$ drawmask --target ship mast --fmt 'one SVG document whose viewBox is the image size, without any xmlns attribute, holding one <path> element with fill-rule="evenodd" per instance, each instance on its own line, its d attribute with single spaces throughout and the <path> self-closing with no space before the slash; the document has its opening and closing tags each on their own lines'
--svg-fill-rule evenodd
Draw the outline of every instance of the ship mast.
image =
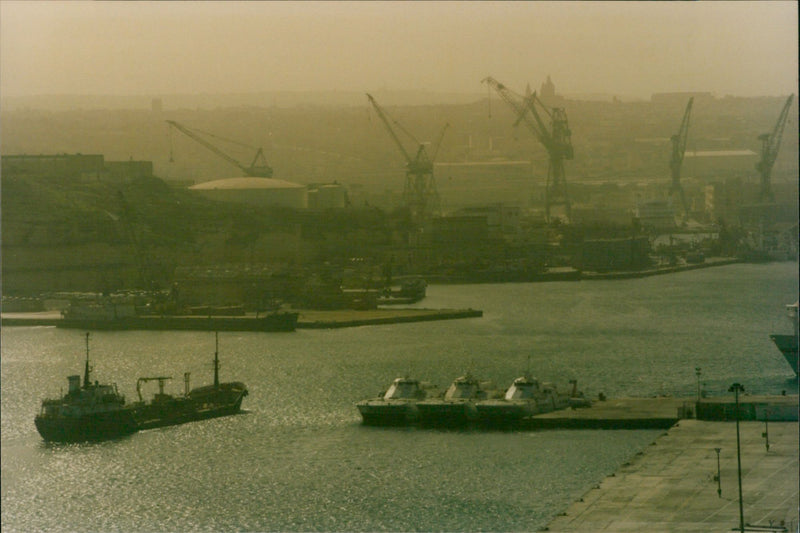
<svg viewBox="0 0 800 533">
<path fill-rule="evenodd" d="M 218 332 L 215 332 L 215 345 L 214 368 L 214 387 L 217 388 L 219 387 L 219 371 L 218 348 Z"/>
<path fill-rule="evenodd" d="M 88 332 L 85 334 L 86 338 L 86 356 L 84 376 L 84 389 L 89 387 L 90 370 L 91 372 L 89 361 L 89 341 L 90 333 Z"/>
</svg>

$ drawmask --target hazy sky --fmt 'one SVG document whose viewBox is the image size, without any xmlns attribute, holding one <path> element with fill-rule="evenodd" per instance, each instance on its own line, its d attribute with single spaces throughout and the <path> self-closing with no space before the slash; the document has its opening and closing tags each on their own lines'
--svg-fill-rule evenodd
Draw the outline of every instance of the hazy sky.
<svg viewBox="0 0 800 533">
<path fill-rule="evenodd" d="M 534 89 L 550 74 L 559 92 L 569 94 L 598 92 L 647 97 L 653 92 L 703 90 L 721 95 L 782 95 L 797 91 L 798 57 L 797 2 L 454 2 L 52 2 L 21 2 L 0 0 L 0 90 L 5 97 L 38 94 L 145 94 L 254 92 L 280 90 L 328 90 L 423 89 L 435 91 L 483 92 L 480 80 L 489 74 L 520 91 L 529 81 Z"/>
</svg>

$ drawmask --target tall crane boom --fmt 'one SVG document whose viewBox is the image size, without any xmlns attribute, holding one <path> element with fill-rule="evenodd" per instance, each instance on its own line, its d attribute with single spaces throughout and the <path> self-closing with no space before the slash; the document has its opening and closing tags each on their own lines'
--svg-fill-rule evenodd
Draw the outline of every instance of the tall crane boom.
<svg viewBox="0 0 800 533">
<path fill-rule="evenodd" d="M 168 124 L 189 137 L 203 146 L 229 163 L 237 167 L 248 176 L 253 177 L 263 177 L 268 178 L 272 177 L 273 171 L 267 164 L 262 148 L 258 149 L 249 167 L 246 167 L 238 161 L 221 150 L 199 135 L 199 133 L 186 127 L 175 121 L 167 120 Z"/>
<path fill-rule="evenodd" d="M 756 168 L 760 174 L 760 181 L 761 183 L 759 201 L 764 202 L 770 202 L 774 201 L 774 195 L 771 188 L 771 174 L 779 149 L 784 128 L 787 122 L 788 114 L 794 95 L 792 93 L 787 99 L 782 109 L 778 119 L 771 133 L 764 133 L 757 138 L 762 141 L 761 157 L 759 161 L 756 165 Z"/>
<path fill-rule="evenodd" d="M 439 197 L 433 176 L 434 161 L 441 145 L 442 140 L 449 124 L 445 124 L 436 143 L 432 147 L 432 155 L 428 154 L 425 144 L 420 142 L 397 121 L 391 118 L 388 114 L 368 92 L 366 96 L 384 125 L 391 138 L 399 149 L 406 162 L 406 182 L 404 192 L 404 201 L 414 219 L 419 222 L 424 220 L 433 212 L 439 211 Z M 414 156 L 406 148 L 393 128 L 392 124 L 412 140 L 417 146 L 417 150 Z"/>
<path fill-rule="evenodd" d="M 681 169 L 684 158 L 687 142 L 689 123 L 693 102 L 692 96 L 687 103 L 681 124 L 677 133 L 671 136 L 672 152 L 670 161 L 671 179 L 670 195 L 679 194 L 684 216 L 688 216 L 688 207 L 680 180 L 681 174 Z"/>
<path fill-rule="evenodd" d="M 405 147 L 395 132 L 390 123 L 388 116 L 371 95 L 367 93 L 368 100 L 372 105 L 381 120 L 384 124 L 388 133 L 399 149 L 404 157 L 408 165 L 412 165 L 413 161 Z"/>
<path fill-rule="evenodd" d="M 530 130 L 548 152 L 549 160 L 548 172 L 545 193 L 545 204 L 547 220 L 551 220 L 551 208 L 555 206 L 563 206 L 568 220 L 571 215 L 571 205 L 567 191 L 564 165 L 564 161 L 573 159 L 574 153 L 571 141 L 571 135 L 565 110 L 557 107 L 550 108 L 544 104 L 535 92 L 524 98 L 490 76 L 482 80 L 497 92 L 500 96 L 515 112 L 517 119 L 514 125 L 524 122 Z M 550 119 L 549 128 L 542 118 L 537 107 Z"/>
</svg>

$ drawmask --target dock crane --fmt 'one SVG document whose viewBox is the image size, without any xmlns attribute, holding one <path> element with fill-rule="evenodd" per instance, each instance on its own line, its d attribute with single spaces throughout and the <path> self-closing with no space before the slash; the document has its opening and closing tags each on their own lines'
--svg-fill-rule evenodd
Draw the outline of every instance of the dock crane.
<svg viewBox="0 0 800 533">
<path fill-rule="evenodd" d="M 671 136 L 672 149 L 672 153 L 670 161 L 671 176 L 672 180 L 669 192 L 670 196 L 679 195 L 684 215 L 684 217 L 688 217 L 689 212 L 685 197 L 684 191 L 680 182 L 681 173 L 681 169 L 686 149 L 689 123 L 693 102 L 693 96 L 688 101 L 680 127 L 677 133 Z"/>
<path fill-rule="evenodd" d="M 564 164 L 564 160 L 570 160 L 574 157 L 571 136 L 565 109 L 556 107 L 551 108 L 545 105 L 534 92 L 524 97 L 513 92 L 504 85 L 490 76 L 481 81 L 495 90 L 500 96 L 514 111 L 517 117 L 514 127 L 523 121 L 548 152 L 549 162 L 545 193 L 546 220 L 551 221 L 551 208 L 555 206 L 563 206 L 568 221 L 571 215 L 571 206 L 567 191 Z M 550 127 L 546 125 L 538 111 L 537 106 L 550 118 Z"/>
<path fill-rule="evenodd" d="M 760 174 L 760 187 L 759 202 L 774 202 L 774 195 L 771 186 L 771 174 L 773 166 L 777 157 L 783 131 L 787 121 L 789 108 L 790 108 L 794 95 L 792 93 L 787 99 L 782 109 L 778 119 L 771 133 L 765 133 L 757 137 L 762 143 L 761 156 L 756 168 Z"/>
<path fill-rule="evenodd" d="M 371 95 L 367 93 L 367 97 L 406 161 L 406 182 L 404 192 L 404 203 L 409 209 L 412 218 L 418 222 L 423 221 L 431 214 L 439 211 L 439 197 L 435 183 L 433 170 L 434 162 L 446 130 L 450 124 L 445 124 L 436 142 L 432 146 L 432 153 L 428 154 L 425 144 L 421 143 L 398 122 L 390 117 Z M 416 154 L 412 157 L 392 127 L 392 122 L 401 131 L 417 144 Z"/>
<path fill-rule="evenodd" d="M 175 121 L 167 120 L 169 126 L 178 130 L 203 146 L 218 156 L 240 169 L 249 177 L 257 177 L 270 178 L 273 174 L 273 170 L 267 164 L 262 148 L 258 148 L 254 158 L 248 167 L 247 167 L 206 140 L 200 134 L 217 137 L 211 134 L 197 130 L 192 130 Z M 252 149 L 253 147 L 234 141 L 227 139 L 222 139 L 243 146 Z"/>
</svg>

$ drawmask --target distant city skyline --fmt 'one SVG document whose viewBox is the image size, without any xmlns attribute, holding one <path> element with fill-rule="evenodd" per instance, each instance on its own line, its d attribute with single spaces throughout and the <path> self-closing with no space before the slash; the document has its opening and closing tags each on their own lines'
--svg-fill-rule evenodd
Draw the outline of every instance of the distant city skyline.
<svg viewBox="0 0 800 533">
<path fill-rule="evenodd" d="M 775 96 L 797 92 L 797 2 L 172 2 L 24 2 L 0 1 L 0 93 L 5 99 L 39 95 L 123 95 L 240 94 L 285 91 L 422 91 L 471 94 L 487 91 L 479 81 L 489 74 L 519 92 L 529 83 L 534 90 L 550 75 L 559 94 L 602 94 L 647 98 L 653 93 L 702 91 L 721 96 Z"/>
</svg>

